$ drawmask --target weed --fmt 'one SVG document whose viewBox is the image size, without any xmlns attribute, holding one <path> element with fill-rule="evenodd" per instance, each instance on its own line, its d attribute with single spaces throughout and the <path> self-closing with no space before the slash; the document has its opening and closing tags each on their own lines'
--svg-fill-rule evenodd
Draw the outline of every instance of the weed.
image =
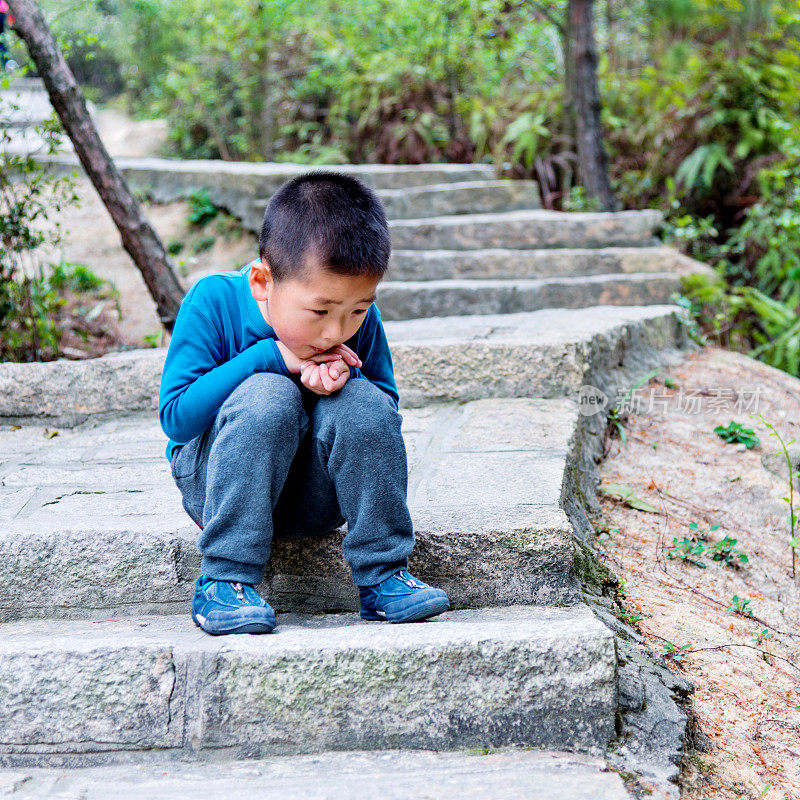
<svg viewBox="0 0 800 800">
<path fill-rule="evenodd" d="M 780 435 L 771 423 L 767 422 L 761 413 L 749 415 L 758 419 L 777 437 L 782 449 L 787 463 L 789 487 L 788 495 L 781 498 L 789 505 L 789 514 L 787 519 L 790 529 L 790 544 L 792 555 L 792 578 L 794 579 L 796 575 L 796 551 L 799 543 L 795 528 L 797 517 L 794 506 L 793 485 L 795 478 L 800 477 L 800 473 L 794 470 L 786 445 L 794 444 L 795 440 L 791 440 L 785 443 Z"/>
<path fill-rule="evenodd" d="M 607 425 L 613 425 L 616 429 L 622 442 L 623 446 L 627 446 L 627 439 L 621 416 L 634 391 L 646 383 L 652 378 L 659 374 L 660 370 L 655 369 L 643 377 L 629 388 L 618 403 L 607 413 Z"/>
<path fill-rule="evenodd" d="M 216 240 L 213 235 L 207 235 L 199 238 L 193 246 L 193 251 L 196 255 L 212 248 Z"/>
<path fill-rule="evenodd" d="M 211 200 L 206 189 L 192 191 L 188 198 L 191 210 L 187 221 L 193 226 L 200 227 L 213 219 L 218 215 L 220 210 Z"/>
<path fill-rule="evenodd" d="M 678 662 L 682 660 L 682 659 L 691 648 L 691 643 L 684 644 L 679 646 L 671 642 L 666 642 L 663 646 L 663 657 Z"/>
<path fill-rule="evenodd" d="M 602 485 L 597 490 L 606 496 L 619 495 L 624 503 L 630 507 L 635 509 L 652 513 L 659 513 L 658 509 L 637 496 L 632 488 L 626 485 L 613 483 Z"/>
<path fill-rule="evenodd" d="M 665 555 L 672 560 L 678 559 L 702 568 L 707 566 L 699 559 L 709 556 L 712 560 L 721 562 L 726 566 L 737 569 L 743 564 L 750 563 L 747 555 L 739 551 L 736 547 L 738 540 L 726 535 L 718 542 L 709 544 L 708 534 L 718 529 L 719 525 L 710 526 L 708 532 L 703 532 L 696 522 L 691 522 L 688 527 L 693 531 L 693 536 L 685 536 L 681 539 L 674 537 L 671 545 L 664 547 Z"/>
<path fill-rule="evenodd" d="M 711 555 L 712 560 L 723 562 L 727 566 L 737 569 L 742 565 L 749 562 L 748 556 L 742 552 L 738 552 L 736 546 L 737 540 L 726 535 L 721 541 L 708 546 L 706 553 Z"/>
<path fill-rule="evenodd" d="M 762 644 L 764 641 L 769 640 L 774 638 L 775 634 L 770 632 L 765 628 L 760 632 L 753 637 L 753 640 L 756 645 Z"/>
<path fill-rule="evenodd" d="M 727 611 L 736 613 L 742 616 L 749 617 L 753 616 L 752 611 L 749 607 L 750 603 L 750 599 L 740 598 L 737 594 L 732 597 L 731 605 L 727 609 Z"/>
<path fill-rule="evenodd" d="M 170 255 L 177 255 L 183 250 L 184 246 L 184 242 L 177 240 L 173 239 L 168 242 L 167 246 L 167 250 Z"/>
<path fill-rule="evenodd" d="M 695 565 L 704 569 L 707 565 L 700 560 L 705 552 L 705 546 L 702 541 L 697 541 L 692 537 L 684 537 L 680 540 L 674 536 L 672 545 L 664 548 L 666 557 L 671 560 L 678 559 Z"/>
<path fill-rule="evenodd" d="M 719 425 L 713 430 L 728 443 L 743 443 L 749 449 L 758 445 L 760 441 L 753 430 L 745 427 L 739 423 L 732 421 L 726 426 Z"/>
<path fill-rule="evenodd" d="M 634 613 L 627 609 L 620 607 L 619 611 L 616 615 L 621 621 L 635 628 L 643 618 L 641 614 L 637 612 Z"/>
<path fill-rule="evenodd" d="M 601 544 L 608 542 L 614 545 L 612 534 L 619 534 L 620 530 L 619 527 L 609 527 L 605 521 L 600 521 L 594 525 L 597 542 Z"/>
</svg>

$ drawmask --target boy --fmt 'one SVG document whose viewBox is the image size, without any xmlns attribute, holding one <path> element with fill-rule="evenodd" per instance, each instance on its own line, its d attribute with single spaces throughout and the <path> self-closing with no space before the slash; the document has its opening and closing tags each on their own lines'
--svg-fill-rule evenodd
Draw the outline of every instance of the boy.
<svg viewBox="0 0 800 800">
<path fill-rule="evenodd" d="M 191 609 L 193 621 L 210 634 L 270 632 L 276 624 L 274 611 L 253 587 L 260 582 L 273 535 L 319 535 L 348 522 L 343 551 L 359 593 L 362 619 L 404 622 L 426 619 L 450 609 L 446 593 L 421 582 L 406 571 L 415 536 L 406 502 L 407 467 L 392 360 L 374 297 L 389 261 L 390 241 L 384 210 L 377 196 L 359 180 L 337 172 L 311 172 L 283 183 L 267 205 L 259 241 L 260 258 L 236 272 L 219 273 L 200 279 L 184 298 L 174 328 L 161 381 L 158 416 L 169 441 L 167 456 L 186 511 L 202 530 L 196 544 L 203 557 Z"/>
</svg>

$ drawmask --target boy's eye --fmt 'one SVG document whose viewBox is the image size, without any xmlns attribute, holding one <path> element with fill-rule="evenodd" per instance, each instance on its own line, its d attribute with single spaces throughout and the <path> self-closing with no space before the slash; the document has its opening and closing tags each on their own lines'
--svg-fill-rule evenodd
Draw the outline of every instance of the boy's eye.
<svg viewBox="0 0 800 800">
<path fill-rule="evenodd" d="M 327 314 L 327 310 L 315 310 L 317 309 L 311 311 L 316 314 L 322 316 L 326 314 Z"/>
<path fill-rule="evenodd" d="M 358 309 L 353 312 L 353 313 L 358 314 L 362 314 L 366 313 L 367 309 Z"/>
</svg>

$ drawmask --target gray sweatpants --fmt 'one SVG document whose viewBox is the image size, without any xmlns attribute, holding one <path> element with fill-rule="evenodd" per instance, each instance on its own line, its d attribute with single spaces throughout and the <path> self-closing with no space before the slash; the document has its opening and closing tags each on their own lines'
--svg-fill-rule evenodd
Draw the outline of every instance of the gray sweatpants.
<svg viewBox="0 0 800 800">
<path fill-rule="evenodd" d="M 374 585 L 408 565 L 408 557 L 414 545 L 414 532 L 407 504 L 407 462 L 400 417 L 388 395 L 366 379 L 351 377 L 337 393 L 323 397 L 301 388 L 290 378 L 275 373 L 257 373 L 243 381 L 223 403 L 211 428 L 202 435 L 172 451 L 172 475 L 183 496 L 184 509 L 202 529 L 196 544 L 202 555 L 201 572 L 215 579 L 260 584 L 274 535 L 301 536 L 326 534 L 347 520 L 348 531 L 342 544 L 356 586 Z"/>
</svg>

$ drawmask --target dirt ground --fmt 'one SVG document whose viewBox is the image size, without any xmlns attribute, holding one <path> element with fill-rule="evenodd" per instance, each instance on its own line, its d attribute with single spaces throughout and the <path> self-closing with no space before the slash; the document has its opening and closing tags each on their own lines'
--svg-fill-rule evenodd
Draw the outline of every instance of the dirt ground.
<svg viewBox="0 0 800 800">
<path fill-rule="evenodd" d="M 602 518 L 594 519 L 599 545 L 608 564 L 624 583 L 624 617 L 633 622 L 657 652 L 676 651 L 667 663 L 697 687 L 691 702 L 698 722 L 713 744 L 713 751 L 694 754 L 687 763 L 682 798 L 758 798 L 796 800 L 800 797 L 800 555 L 793 578 L 788 515 L 789 471 L 778 438 L 754 414 L 761 413 L 788 445 L 794 471 L 800 461 L 800 446 L 788 443 L 800 433 L 800 380 L 743 355 L 707 345 L 634 392 L 625 426 L 627 445 L 617 435 L 607 440 L 608 455 L 601 467 L 602 485 L 619 484 L 633 489 L 635 496 L 654 507 L 655 513 L 632 508 L 619 494 L 601 494 Z M 761 443 L 748 449 L 743 443 L 728 443 L 713 430 L 733 420 L 753 430 Z M 727 536 L 737 541 L 728 551 L 729 561 L 715 560 L 709 546 Z M 795 479 L 794 495 L 795 511 L 800 503 L 800 483 Z M 689 539 L 680 552 L 672 540 Z"/>
</svg>

